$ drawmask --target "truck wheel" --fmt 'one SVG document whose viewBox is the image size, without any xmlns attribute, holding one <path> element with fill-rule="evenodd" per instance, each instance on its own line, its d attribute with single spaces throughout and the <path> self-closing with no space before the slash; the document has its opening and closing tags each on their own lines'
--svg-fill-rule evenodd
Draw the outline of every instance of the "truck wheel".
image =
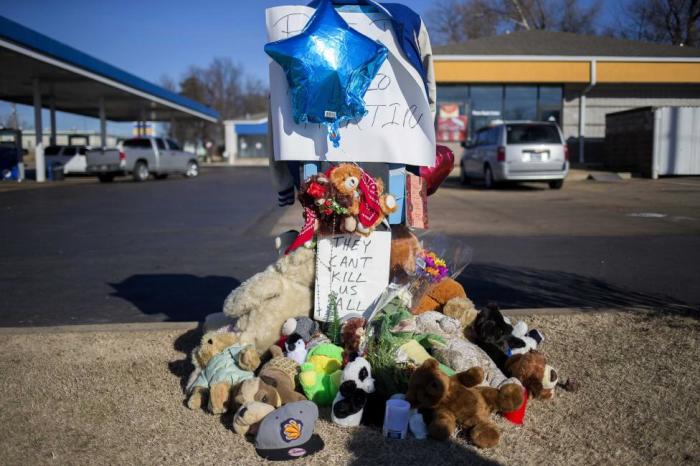
<svg viewBox="0 0 700 466">
<path fill-rule="evenodd" d="M 550 188 L 553 189 L 560 189 L 563 187 L 564 181 L 563 179 L 559 180 L 553 180 L 548 183 Z"/>
<path fill-rule="evenodd" d="M 145 181 L 149 178 L 150 174 L 146 163 L 142 161 L 138 161 L 135 165 L 133 171 L 133 177 L 134 181 L 141 182 Z"/>
<path fill-rule="evenodd" d="M 104 183 L 108 183 L 113 182 L 114 178 L 114 175 L 110 174 L 99 174 L 97 175 L 99 182 Z"/>
<path fill-rule="evenodd" d="M 199 169 L 198 164 L 196 161 L 192 161 L 188 162 L 184 176 L 188 178 L 192 178 L 197 177 L 199 173 Z"/>
</svg>

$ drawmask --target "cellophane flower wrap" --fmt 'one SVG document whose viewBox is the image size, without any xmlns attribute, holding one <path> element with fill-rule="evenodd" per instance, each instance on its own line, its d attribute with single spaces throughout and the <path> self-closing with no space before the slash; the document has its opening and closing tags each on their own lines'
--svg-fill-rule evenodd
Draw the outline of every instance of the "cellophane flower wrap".
<svg viewBox="0 0 700 466">
<path fill-rule="evenodd" d="M 460 240 L 440 233 L 427 232 L 418 236 L 422 249 L 415 257 L 415 273 L 410 276 L 408 288 L 412 297 L 411 310 L 416 307 L 424 295 L 432 286 L 449 277 L 456 279 L 471 261 L 473 256 L 473 249 Z"/>
</svg>

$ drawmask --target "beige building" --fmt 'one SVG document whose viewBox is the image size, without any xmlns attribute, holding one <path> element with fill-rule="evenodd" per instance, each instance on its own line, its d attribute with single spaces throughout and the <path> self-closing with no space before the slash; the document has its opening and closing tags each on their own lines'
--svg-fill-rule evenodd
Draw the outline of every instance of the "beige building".
<svg viewBox="0 0 700 466">
<path fill-rule="evenodd" d="M 438 84 L 438 105 L 446 118 L 438 121 L 438 139 L 454 140 L 460 134 L 468 139 L 473 131 L 495 119 L 554 120 L 559 123 L 570 146 L 573 161 L 602 162 L 606 114 L 634 108 L 652 106 L 700 106 L 700 49 L 559 32 L 525 31 L 501 36 L 472 40 L 464 44 L 435 47 L 434 54 L 436 79 Z M 466 132 L 448 131 L 462 125 L 466 126 Z M 446 131 L 440 131 L 440 122 L 445 124 Z"/>
</svg>

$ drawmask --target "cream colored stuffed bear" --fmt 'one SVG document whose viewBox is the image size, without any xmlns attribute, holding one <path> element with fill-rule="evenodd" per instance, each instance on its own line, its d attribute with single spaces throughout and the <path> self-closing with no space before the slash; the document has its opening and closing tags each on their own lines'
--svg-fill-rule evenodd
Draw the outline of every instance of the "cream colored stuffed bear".
<svg viewBox="0 0 700 466">
<path fill-rule="evenodd" d="M 315 276 L 315 250 L 301 247 L 281 258 L 261 272 L 248 279 L 232 292 L 225 300 L 223 311 L 228 317 L 237 318 L 235 330 L 242 344 L 252 344 L 262 353 L 279 339 L 281 327 L 288 318 L 310 315 L 313 309 L 314 301 L 313 296 Z"/>
</svg>

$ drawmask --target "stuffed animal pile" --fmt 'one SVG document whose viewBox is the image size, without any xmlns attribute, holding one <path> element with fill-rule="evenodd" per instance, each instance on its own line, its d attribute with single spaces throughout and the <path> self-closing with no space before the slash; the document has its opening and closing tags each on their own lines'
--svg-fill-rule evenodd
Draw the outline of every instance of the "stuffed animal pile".
<svg viewBox="0 0 700 466">
<path fill-rule="evenodd" d="M 493 303 L 478 311 L 459 282 L 449 276 L 446 261 L 427 249 L 408 228 L 399 226 L 392 230 L 391 259 L 391 285 L 385 293 L 387 298 L 370 316 L 347 318 L 332 333 L 328 323 L 313 321 L 315 269 L 315 251 L 306 236 L 287 233 L 277 240 L 277 249 L 289 252 L 235 289 L 225 301 L 222 312 L 205 319 L 206 332 L 191 357 L 195 368 L 188 383 L 186 405 L 192 409 L 204 408 L 213 414 L 233 411 L 232 430 L 241 435 L 254 436 L 264 418 L 285 405 L 306 400 L 330 409 L 329 421 L 343 427 L 381 426 L 387 400 L 399 398 L 410 404 L 409 430 L 415 438 L 448 439 L 461 430 L 477 448 L 491 448 L 500 442 L 500 431 L 492 416 L 495 412 L 516 423 L 522 423 L 527 399 L 552 400 L 558 387 L 573 391 L 578 387 L 573 378 L 564 383 L 558 371 L 550 366 L 540 348 L 545 336 L 521 322 L 511 322 Z M 343 164 L 307 180 L 300 194 L 313 235 L 340 232 L 368 235 L 395 206 L 395 199 L 383 193 L 382 183 L 369 177 L 356 165 Z M 416 286 L 416 277 L 422 277 L 421 286 Z"/>
</svg>

